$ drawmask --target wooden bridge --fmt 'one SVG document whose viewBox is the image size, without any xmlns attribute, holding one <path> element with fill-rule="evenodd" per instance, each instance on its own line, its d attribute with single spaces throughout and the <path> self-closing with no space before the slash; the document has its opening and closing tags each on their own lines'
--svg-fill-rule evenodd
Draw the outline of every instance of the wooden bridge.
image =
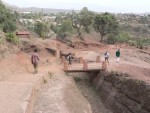
<svg viewBox="0 0 150 113">
<path fill-rule="evenodd" d="M 107 70 L 107 65 L 105 61 L 101 61 L 100 58 L 100 56 L 97 56 L 96 60 L 93 62 L 86 60 L 82 59 L 84 58 L 82 57 L 79 58 L 79 63 L 72 63 L 72 65 L 68 65 L 68 62 L 64 59 L 66 58 L 62 57 L 62 61 L 61 61 L 64 65 L 63 70 L 66 72 L 85 72 L 94 71 Z"/>
</svg>

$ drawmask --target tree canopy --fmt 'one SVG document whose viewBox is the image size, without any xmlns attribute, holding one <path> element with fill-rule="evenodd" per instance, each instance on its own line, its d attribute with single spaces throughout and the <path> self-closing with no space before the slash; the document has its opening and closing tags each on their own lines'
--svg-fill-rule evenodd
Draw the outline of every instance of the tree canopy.
<svg viewBox="0 0 150 113">
<path fill-rule="evenodd" d="M 78 13 L 72 12 L 72 25 L 77 31 L 80 38 L 82 39 L 81 30 L 81 28 L 85 28 L 85 31 L 88 32 L 89 32 L 88 26 L 89 27 L 92 23 L 92 21 L 94 17 L 93 15 L 94 15 L 91 11 L 87 10 L 89 9 L 85 7 L 79 12 L 81 13 Z"/>
<path fill-rule="evenodd" d="M 96 31 L 100 33 L 101 37 L 101 42 L 103 42 L 103 40 L 104 36 L 110 33 L 112 33 L 116 34 L 117 33 L 118 25 L 117 19 L 112 15 L 108 13 L 104 13 L 102 14 L 97 14 L 94 19 L 94 27 Z"/>
<path fill-rule="evenodd" d="M 45 23 L 41 22 L 39 22 L 35 24 L 35 31 L 40 37 L 45 38 L 46 34 L 48 31 L 48 27 Z"/>
<path fill-rule="evenodd" d="M 4 4 L 0 1 L 0 22 L 1 30 L 2 28 L 4 32 L 11 32 L 15 30 L 16 30 L 16 23 L 15 25 L 16 19 L 14 13 L 13 13 L 8 9 L 6 8 Z"/>
</svg>

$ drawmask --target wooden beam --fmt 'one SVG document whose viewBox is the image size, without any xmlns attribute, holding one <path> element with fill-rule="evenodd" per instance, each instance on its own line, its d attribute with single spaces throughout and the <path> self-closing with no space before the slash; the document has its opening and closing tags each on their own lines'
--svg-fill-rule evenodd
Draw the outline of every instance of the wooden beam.
<svg viewBox="0 0 150 113">
<path fill-rule="evenodd" d="M 64 70 L 68 70 L 68 62 L 66 61 L 64 61 Z"/>
<path fill-rule="evenodd" d="M 60 51 L 59 50 L 55 50 L 55 56 L 56 58 L 60 58 Z"/>
<path fill-rule="evenodd" d="M 87 69 L 89 70 L 65 70 L 65 72 L 98 72 L 103 69 L 89 69 L 91 70 Z"/>
<path fill-rule="evenodd" d="M 83 57 L 78 58 L 80 59 L 80 64 L 83 64 L 84 60 L 83 62 Z"/>
<path fill-rule="evenodd" d="M 88 70 L 88 66 L 87 62 L 84 61 L 83 64 L 83 70 Z"/>
<path fill-rule="evenodd" d="M 100 60 L 100 56 L 97 56 L 96 61 L 98 63 L 102 62 Z"/>
</svg>

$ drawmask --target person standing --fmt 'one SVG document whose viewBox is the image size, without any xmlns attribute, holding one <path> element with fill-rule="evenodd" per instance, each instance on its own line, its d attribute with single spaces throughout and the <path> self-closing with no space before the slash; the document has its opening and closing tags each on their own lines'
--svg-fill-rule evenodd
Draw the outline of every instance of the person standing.
<svg viewBox="0 0 150 113">
<path fill-rule="evenodd" d="M 38 65 L 39 59 L 38 55 L 37 51 L 38 53 L 37 49 L 35 49 L 33 55 L 32 53 L 31 62 L 33 65 L 34 69 L 34 73 L 35 75 L 38 71 Z"/>
<path fill-rule="evenodd" d="M 105 63 L 106 61 L 109 65 L 109 54 L 107 50 L 104 54 L 105 59 Z"/>
<path fill-rule="evenodd" d="M 120 60 L 120 50 L 119 48 L 116 52 L 117 63 L 116 61 L 117 64 Z"/>
<path fill-rule="evenodd" d="M 68 56 L 67 57 L 67 58 L 69 62 L 69 65 L 73 64 L 72 63 L 72 54 L 70 52 Z"/>
</svg>

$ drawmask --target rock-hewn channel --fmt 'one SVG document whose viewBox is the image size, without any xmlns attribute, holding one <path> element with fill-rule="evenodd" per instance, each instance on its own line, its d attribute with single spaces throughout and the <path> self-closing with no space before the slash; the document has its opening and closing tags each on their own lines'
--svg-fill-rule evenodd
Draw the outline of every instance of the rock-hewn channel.
<svg viewBox="0 0 150 113">
<path fill-rule="evenodd" d="M 69 74 L 73 76 L 76 82 L 76 84 L 78 88 L 84 96 L 89 102 L 93 111 L 93 113 L 139 113 L 150 113 L 150 84 L 146 83 L 147 82 L 137 80 L 132 78 L 128 75 L 114 72 L 109 73 L 103 72 L 99 72 L 101 73 L 81 73 Z"/>
<path fill-rule="evenodd" d="M 106 108 L 103 104 L 101 99 L 97 91 L 93 88 L 92 84 L 89 80 L 89 76 L 88 78 L 87 73 L 72 73 L 68 75 L 74 76 L 73 77 L 74 79 L 77 87 L 84 97 L 87 99 L 91 106 L 92 112 L 93 113 L 112 113 L 110 110 L 106 109 Z"/>
<path fill-rule="evenodd" d="M 143 81 L 135 80 L 137 79 L 132 79 L 129 75 L 125 74 L 115 73 L 116 72 L 108 73 L 101 72 L 98 74 L 89 75 L 91 76 L 91 80 L 93 85 L 98 92 L 99 95 L 102 100 L 104 105 L 114 113 L 150 113 L 150 84 L 147 83 Z"/>
</svg>

